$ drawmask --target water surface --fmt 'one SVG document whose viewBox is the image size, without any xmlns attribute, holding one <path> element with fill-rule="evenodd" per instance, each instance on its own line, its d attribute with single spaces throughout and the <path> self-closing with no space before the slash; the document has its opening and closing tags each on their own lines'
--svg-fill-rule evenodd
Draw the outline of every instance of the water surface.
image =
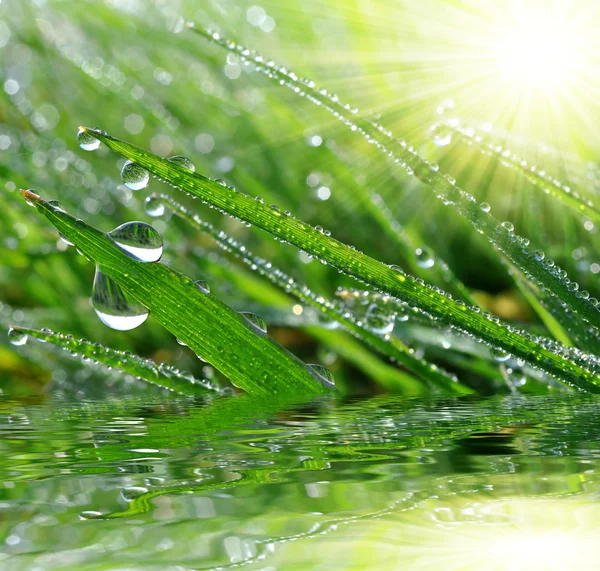
<svg viewBox="0 0 600 571">
<path fill-rule="evenodd" d="M 0 570 L 168 570 L 244 568 L 250 570 L 411 569 L 599 569 L 600 496 L 600 400 L 589 396 L 475 398 L 418 400 L 386 396 L 347 401 L 328 398 L 308 403 L 285 404 L 235 396 L 210 402 L 158 397 L 81 401 L 57 396 L 35 401 L 3 399 L 0 403 Z"/>
</svg>

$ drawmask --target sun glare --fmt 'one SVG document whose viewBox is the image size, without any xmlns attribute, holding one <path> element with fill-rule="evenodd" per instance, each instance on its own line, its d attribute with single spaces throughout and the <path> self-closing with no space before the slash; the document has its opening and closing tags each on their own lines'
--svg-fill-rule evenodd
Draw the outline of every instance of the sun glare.
<svg viewBox="0 0 600 571">
<path fill-rule="evenodd" d="M 578 65 L 577 38 L 571 36 L 560 23 L 551 19 L 545 19 L 537 16 L 530 19 L 524 18 L 514 26 L 500 33 L 496 51 L 497 70 L 502 80 L 511 83 L 542 90 L 557 87 L 569 82 L 571 73 Z"/>
</svg>

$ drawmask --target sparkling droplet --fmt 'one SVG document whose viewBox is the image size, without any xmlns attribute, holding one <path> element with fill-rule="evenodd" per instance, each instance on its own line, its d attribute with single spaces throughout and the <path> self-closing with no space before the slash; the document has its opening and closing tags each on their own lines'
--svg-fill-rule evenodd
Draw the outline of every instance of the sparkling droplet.
<svg viewBox="0 0 600 571">
<path fill-rule="evenodd" d="M 150 196 L 145 199 L 144 206 L 145 211 L 149 216 L 154 217 L 158 217 L 163 215 L 165 211 L 165 206 L 163 202 L 160 198 L 154 196 Z"/>
<path fill-rule="evenodd" d="M 195 166 L 189 158 L 180 155 L 176 155 L 168 158 L 169 162 L 176 164 L 192 172 L 195 172 Z"/>
<path fill-rule="evenodd" d="M 88 510 L 89 511 L 82 511 L 79 515 L 80 520 L 98 519 L 103 517 L 103 515 L 101 512 Z"/>
<path fill-rule="evenodd" d="M 134 329 L 143 323 L 147 318 L 149 313 L 147 309 L 127 295 L 121 287 L 113 280 L 100 271 L 97 266 L 94 280 L 92 298 L 92 305 L 96 313 L 102 322 L 109 327 L 116 330 L 123 331 Z"/>
<path fill-rule="evenodd" d="M 28 335 L 23 332 L 18 330 L 11 327 L 8 331 L 8 337 L 11 344 L 18 346 L 26 344 L 28 339 Z"/>
<path fill-rule="evenodd" d="M 93 151 L 99 148 L 100 144 L 100 140 L 93 136 L 92 133 L 84 129 L 80 128 L 77 135 L 77 140 L 80 148 L 86 151 Z"/>
<path fill-rule="evenodd" d="M 423 247 L 421 248 L 417 248 L 415 252 L 417 260 L 417 265 L 422 268 L 427 269 L 433 267 L 435 263 L 435 259 L 431 253 L 427 248 Z"/>
<path fill-rule="evenodd" d="M 206 281 L 202 280 L 198 280 L 194 282 L 194 283 L 197 289 L 201 292 L 206 294 L 210 293 L 210 289 L 209 286 Z"/>
<path fill-rule="evenodd" d="M 162 255 L 163 249 L 163 242 L 160 233 L 150 225 L 143 222 L 134 221 L 123 224 L 108 234 L 116 244 L 133 258 L 143 262 L 157 262 Z"/>
<path fill-rule="evenodd" d="M 222 186 L 227 186 L 227 182 L 223 179 L 217 178 L 218 179 L 214 179 L 214 182 Z"/>
<path fill-rule="evenodd" d="M 262 333 L 267 333 L 267 326 L 264 320 L 256 314 L 248 312 L 239 312 L 246 320 L 250 322 L 253 327 L 257 330 Z"/>
<path fill-rule="evenodd" d="M 124 488 L 121 492 L 121 495 L 125 501 L 131 501 L 147 493 L 148 493 L 148 489 L 144 487 L 140 486 L 132 486 Z"/>
<path fill-rule="evenodd" d="M 376 303 L 372 303 L 368 308 L 365 317 L 365 325 L 376 334 L 385 335 L 389 334 L 393 331 L 395 322 L 395 317 L 394 313 L 384 306 L 380 305 Z"/>
<path fill-rule="evenodd" d="M 493 359 L 498 362 L 504 362 L 510 359 L 510 354 L 503 350 L 499 349 L 492 349 L 491 348 L 490 353 Z"/>
<path fill-rule="evenodd" d="M 307 367 L 314 376 L 324 385 L 330 388 L 335 388 L 335 383 L 334 378 L 331 372 L 325 367 L 321 365 L 317 364 L 308 364 Z"/>
<path fill-rule="evenodd" d="M 487 202 L 483 202 L 480 204 L 480 208 L 482 212 L 489 213 L 491 210 L 491 206 Z"/>
<path fill-rule="evenodd" d="M 503 221 L 501 225 L 507 232 L 512 233 L 514 230 L 514 225 L 509 221 L 505 221 L 504 223 Z"/>
<path fill-rule="evenodd" d="M 121 171 L 121 177 L 124 185 L 131 190 L 140 190 L 146 187 L 149 181 L 149 173 L 145 169 L 133 162 L 127 160 Z"/>
</svg>

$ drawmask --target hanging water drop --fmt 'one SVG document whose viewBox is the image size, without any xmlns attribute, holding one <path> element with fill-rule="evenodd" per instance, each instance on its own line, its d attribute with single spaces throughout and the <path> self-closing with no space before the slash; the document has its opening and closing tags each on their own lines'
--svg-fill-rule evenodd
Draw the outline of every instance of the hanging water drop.
<svg viewBox="0 0 600 571">
<path fill-rule="evenodd" d="M 194 284 L 198 290 L 202 293 L 206 294 L 210 293 L 210 289 L 209 286 L 206 281 L 202 280 L 198 280 L 194 282 Z"/>
<path fill-rule="evenodd" d="M 390 334 L 393 331 L 395 322 L 395 317 L 394 313 L 384 306 L 380 305 L 376 303 L 372 303 L 368 308 L 365 317 L 365 325 L 374 333 L 382 335 Z"/>
<path fill-rule="evenodd" d="M 168 158 L 167 160 L 172 163 L 176 164 L 187 170 L 192 171 L 190 172 L 195 172 L 195 166 L 189 158 L 180 155 L 176 155 Z"/>
<path fill-rule="evenodd" d="M 20 346 L 26 344 L 28 339 L 28 335 L 23 332 L 11 327 L 8 331 L 8 336 L 10 343 L 16 346 Z"/>
<path fill-rule="evenodd" d="M 149 216 L 154 217 L 158 217 L 163 215 L 165 211 L 165 206 L 162 200 L 155 196 L 150 196 L 145 199 L 144 206 L 145 211 Z"/>
<path fill-rule="evenodd" d="M 490 354 L 495 361 L 500 362 L 504 362 L 510 359 L 510 354 L 505 351 L 501 349 L 490 349 Z"/>
<path fill-rule="evenodd" d="M 435 263 L 435 259 L 429 250 L 426 247 L 416 248 L 415 254 L 417 259 L 417 265 L 422 268 L 427 269 L 433 267 Z"/>
<path fill-rule="evenodd" d="M 150 225 L 143 222 L 134 221 L 126 223 L 118 227 L 114 230 L 108 233 L 112 240 L 123 250 L 137 260 L 144 262 L 157 262 L 162 255 L 163 249 L 163 242 L 160 233 Z"/>
<path fill-rule="evenodd" d="M 317 364 L 308 364 L 307 367 L 312 374 L 325 386 L 331 388 L 335 388 L 335 383 L 334 378 L 331 372 L 325 367 L 321 365 Z"/>
<path fill-rule="evenodd" d="M 77 136 L 77 141 L 81 149 L 88 151 L 93 151 L 99 148 L 100 144 L 100 140 L 93 136 L 92 133 L 85 129 L 80 127 Z"/>
<path fill-rule="evenodd" d="M 132 161 L 127 161 L 124 165 L 121 171 L 121 177 L 124 185 L 131 190 L 141 190 L 147 186 L 149 181 L 149 172 Z"/>
<path fill-rule="evenodd" d="M 102 322 L 109 327 L 116 330 L 123 331 L 134 329 L 143 323 L 147 318 L 149 313 L 147 309 L 136 301 L 131 298 L 116 282 L 107 276 L 96 267 L 96 271 L 94 279 L 92 297 L 92 305 L 96 313 Z"/>
<path fill-rule="evenodd" d="M 240 316 L 241 315 L 251 324 L 253 328 L 264 334 L 267 333 L 267 326 L 264 320 L 256 314 L 248 312 L 240 312 Z"/>
</svg>

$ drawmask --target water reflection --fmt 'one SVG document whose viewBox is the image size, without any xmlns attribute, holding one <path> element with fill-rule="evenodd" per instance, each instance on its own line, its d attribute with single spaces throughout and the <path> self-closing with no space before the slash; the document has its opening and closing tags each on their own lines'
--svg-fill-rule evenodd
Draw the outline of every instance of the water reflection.
<svg viewBox="0 0 600 571">
<path fill-rule="evenodd" d="M 346 401 L 327 399 L 293 405 L 241 397 L 200 401 L 173 398 L 75 402 L 58 398 L 40 404 L 0 400 L 0 525 L 4 547 L 0 553 L 1 569 L 203 569 L 244 567 L 248 569 L 567 569 L 591 569 L 600 552 L 594 540 L 600 520 L 600 506 L 597 502 L 600 427 L 597 397 L 584 396 L 526 398 L 513 396 L 493 399 L 413 400 L 385 397 Z"/>
</svg>

